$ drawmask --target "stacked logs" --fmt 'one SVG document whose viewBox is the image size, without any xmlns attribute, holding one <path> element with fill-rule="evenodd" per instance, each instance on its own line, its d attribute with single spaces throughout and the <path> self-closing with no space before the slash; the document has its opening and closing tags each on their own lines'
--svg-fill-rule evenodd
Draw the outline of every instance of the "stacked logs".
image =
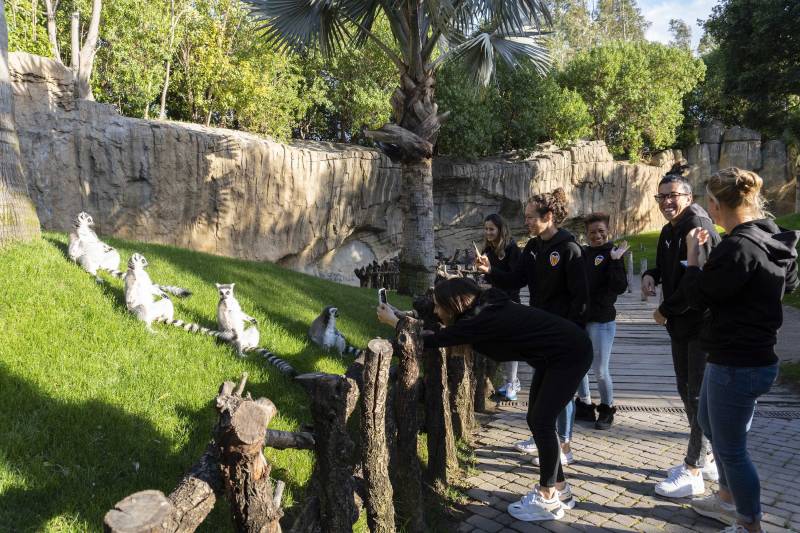
<svg viewBox="0 0 800 533">
<path fill-rule="evenodd" d="M 391 260 L 380 263 L 374 261 L 366 266 L 355 269 L 354 273 L 359 280 L 360 287 L 373 288 L 386 288 L 392 290 L 397 290 L 399 283 L 399 261 L 396 257 Z"/>
</svg>

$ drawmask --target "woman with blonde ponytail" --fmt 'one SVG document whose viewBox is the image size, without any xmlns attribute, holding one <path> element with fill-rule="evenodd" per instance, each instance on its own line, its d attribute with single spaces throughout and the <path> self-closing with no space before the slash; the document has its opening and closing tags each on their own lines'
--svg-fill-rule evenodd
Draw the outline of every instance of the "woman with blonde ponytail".
<svg viewBox="0 0 800 533">
<path fill-rule="evenodd" d="M 800 233 L 781 229 L 765 214 L 761 178 L 753 172 L 736 168 L 726 168 L 712 176 L 707 185 L 709 215 L 727 232 L 720 244 L 712 250 L 705 264 L 701 264 L 700 248 L 708 238 L 707 230 L 695 227 L 687 236 L 687 270 L 679 287 L 693 308 L 711 312 L 701 339 L 709 355 L 700 394 L 698 422 L 712 446 L 719 473 L 719 493 L 693 501 L 693 507 L 699 514 L 713 518 L 729 525 L 724 531 L 731 533 L 761 532 L 760 484 L 756 469 L 747 451 L 746 441 L 757 398 L 769 391 L 778 374 L 778 359 L 774 350 L 777 332 L 782 323 L 782 297 L 798 287 L 796 247 Z"/>
</svg>

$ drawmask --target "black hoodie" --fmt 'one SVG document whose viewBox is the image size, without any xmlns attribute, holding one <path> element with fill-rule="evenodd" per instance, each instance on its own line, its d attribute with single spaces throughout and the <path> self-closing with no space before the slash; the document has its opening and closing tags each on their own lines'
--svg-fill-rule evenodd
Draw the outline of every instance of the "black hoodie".
<svg viewBox="0 0 800 533">
<path fill-rule="evenodd" d="M 488 257 L 492 270 L 508 272 L 513 271 L 519 261 L 521 254 L 520 249 L 516 242 L 512 239 L 505 248 L 503 260 L 499 258 L 491 246 L 486 246 L 482 253 Z M 504 286 L 501 281 L 493 286 L 504 291 L 509 296 L 512 301 L 520 303 L 520 294 L 519 287 L 511 286 Z"/>
<path fill-rule="evenodd" d="M 424 338 L 425 348 L 470 344 L 479 352 L 497 361 L 525 361 L 535 368 L 541 368 L 553 365 L 583 367 L 588 370 L 592 357 L 592 347 L 588 336 L 584 330 L 570 321 L 538 309 L 512 302 L 504 292 L 491 287 L 481 294 L 476 305 L 456 319 L 454 323 Z"/>
<path fill-rule="evenodd" d="M 589 295 L 586 268 L 582 255 L 582 250 L 571 233 L 561 227 L 552 238 L 546 241 L 536 237 L 529 240 L 522 252 L 520 260 L 513 272 L 492 271 L 488 277 L 490 281 L 498 286 L 520 288 L 527 284 L 530 292 L 530 305 L 570 320 L 584 326 L 589 305 Z"/>
<path fill-rule="evenodd" d="M 783 320 L 781 301 L 784 295 L 798 288 L 796 247 L 800 232 L 780 229 L 772 220 L 764 219 L 743 223 L 735 227 L 711 253 L 703 268 L 689 267 L 679 288 L 694 309 L 701 310 L 710 309 L 710 319 L 700 337 L 709 354 L 708 361 L 716 364 L 741 367 L 767 366 L 778 361 L 774 351 L 777 331 Z"/>
<path fill-rule="evenodd" d="M 702 328 L 703 316 L 701 311 L 691 309 L 684 295 L 677 289 L 687 268 L 680 262 L 686 260 L 687 255 L 685 237 L 694 227 L 701 227 L 707 230 L 711 237 L 703 248 L 702 254 L 707 257 L 713 247 L 719 243 L 720 238 L 707 212 L 697 204 L 691 204 L 680 216 L 676 224 L 668 223 L 662 228 L 658 243 L 655 268 L 647 270 L 643 275 L 651 275 L 657 284 L 662 284 L 663 301 L 659 307 L 661 314 L 667 318 L 667 329 L 671 336 L 681 338 L 692 338 L 698 336 Z"/>
<path fill-rule="evenodd" d="M 611 241 L 599 247 L 583 246 L 583 252 L 586 263 L 588 281 L 590 296 L 590 304 L 586 322 L 596 322 L 603 323 L 613 321 L 616 315 L 615 303 L 618 295 L 624 293 L 628 286 L 626 274 L 622 259 L 613 260 L 610 255 L 610 251 L 615 247 Z"/>
</svg>

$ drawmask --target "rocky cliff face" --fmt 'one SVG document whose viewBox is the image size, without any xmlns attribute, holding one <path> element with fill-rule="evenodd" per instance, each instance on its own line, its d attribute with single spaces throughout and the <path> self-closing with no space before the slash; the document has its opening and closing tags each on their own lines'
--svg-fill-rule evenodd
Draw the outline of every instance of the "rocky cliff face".
<svg viewBox="0 0 800 533">
<path fill-rule="evenodd" d="M 10 55 L 16 102 L 16 116 L 25 169 L 42 224 L 47 229 L 68 230 L 77 211 L 91 212 L 101 234 L 180 246 L 235 257 L 276 262 L 296 269 L 342 281 L 355 281 L 352 268 L 397 254 L 402 230 L 399 168 L 379 152 L 355 146 L 308 142 L 280 143 L 241 132 L 173 122 L 139 120 L 120 116 L 111 106 L 73 99 L 71 95 L 72 76 L 66 68 L 46 58 L 17 53 Z M 530 194 L 564 187 L 571 199 L 570 222 L 580 228 L 580 217 L 598 209 L 612 214 L 612 231 L 617 235 L 659 228 L 664 223 L 652 197 L 659 179 L 681 154 L 673 151 L 662 152 L 648 164 L 616 163 L 602 142 L 585 142 L 563 150 L 548 146 L 524 159 L 497 158 L 468 163 L 438 158 L 433 164 L 437 250 L 447 254 L 482 238 L 482 220 L 490 212 L 499 212 L 511 221 L 521 238 L 523 204 Z"/>
</svg>

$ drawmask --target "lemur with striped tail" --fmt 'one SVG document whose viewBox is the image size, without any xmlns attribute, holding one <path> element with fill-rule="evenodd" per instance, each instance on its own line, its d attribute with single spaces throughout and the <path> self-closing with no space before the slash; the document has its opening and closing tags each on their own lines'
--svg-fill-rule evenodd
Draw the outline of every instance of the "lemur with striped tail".
<svg viewBox="0 0 800 533">
<path fill-rule="evenodd" d="M 100 240 L 97 235 L 91 227 L 94 225 L 93 218 L 87 212 L 80 212 L 74 220 L 75 231 L 69 234 L 68 256 L 88 272 L 93 275 L 98 282 L 104 281 L 97 274 L 98 270 L 105 270 L 115 277 L 124 280 L 127 272 L 119 270 L 120 256 L 117 250 Z M 180 287 L 168 285 L 157 285 L 162 291 L 182 298 L 192 295 L 191 291 Z"/>
<path fill-rule="evenodd" d="M 347 354 L 357 357 L 364 351 L 348 344 L 344 336 L 336 327 L 336 319 L 338 316 L 338 308 L 331 306 L 326 306 L 312 323 L 309 329 L 308 336 L 311 341 L 321 347 L 326 351 L 334 349 L 342 356 Z"/>
<path fill-rule="evenodd" d="M 145 323 L 148 330 L 152 332 L 152 322 L 158 320 L 172 320 L 174 316 L 174 306 L 166 293 L 153 283 L 145 268 L 149 264 L 142 254 L 134 253 L 128 263 L 128 269 L 124 278 L 126 306 L 137 318 Z"/>
<path fill-rule="evenodd" d="M 260 337 L 256 324 L 257 320 L 243 312 L 239 303 L 233 294 L 235 283 L 229 284 L 216 284 L 220 297 L 217 309 L 217 315 L 219 330 L 224 333 L 233 333 L 231 341 L 235 346 L 240 357 L 244 357 L 244 352 L 257 348 Z M 253 326 L 246 328 L 245 325 L 249 323 Z"/>
</svg>

